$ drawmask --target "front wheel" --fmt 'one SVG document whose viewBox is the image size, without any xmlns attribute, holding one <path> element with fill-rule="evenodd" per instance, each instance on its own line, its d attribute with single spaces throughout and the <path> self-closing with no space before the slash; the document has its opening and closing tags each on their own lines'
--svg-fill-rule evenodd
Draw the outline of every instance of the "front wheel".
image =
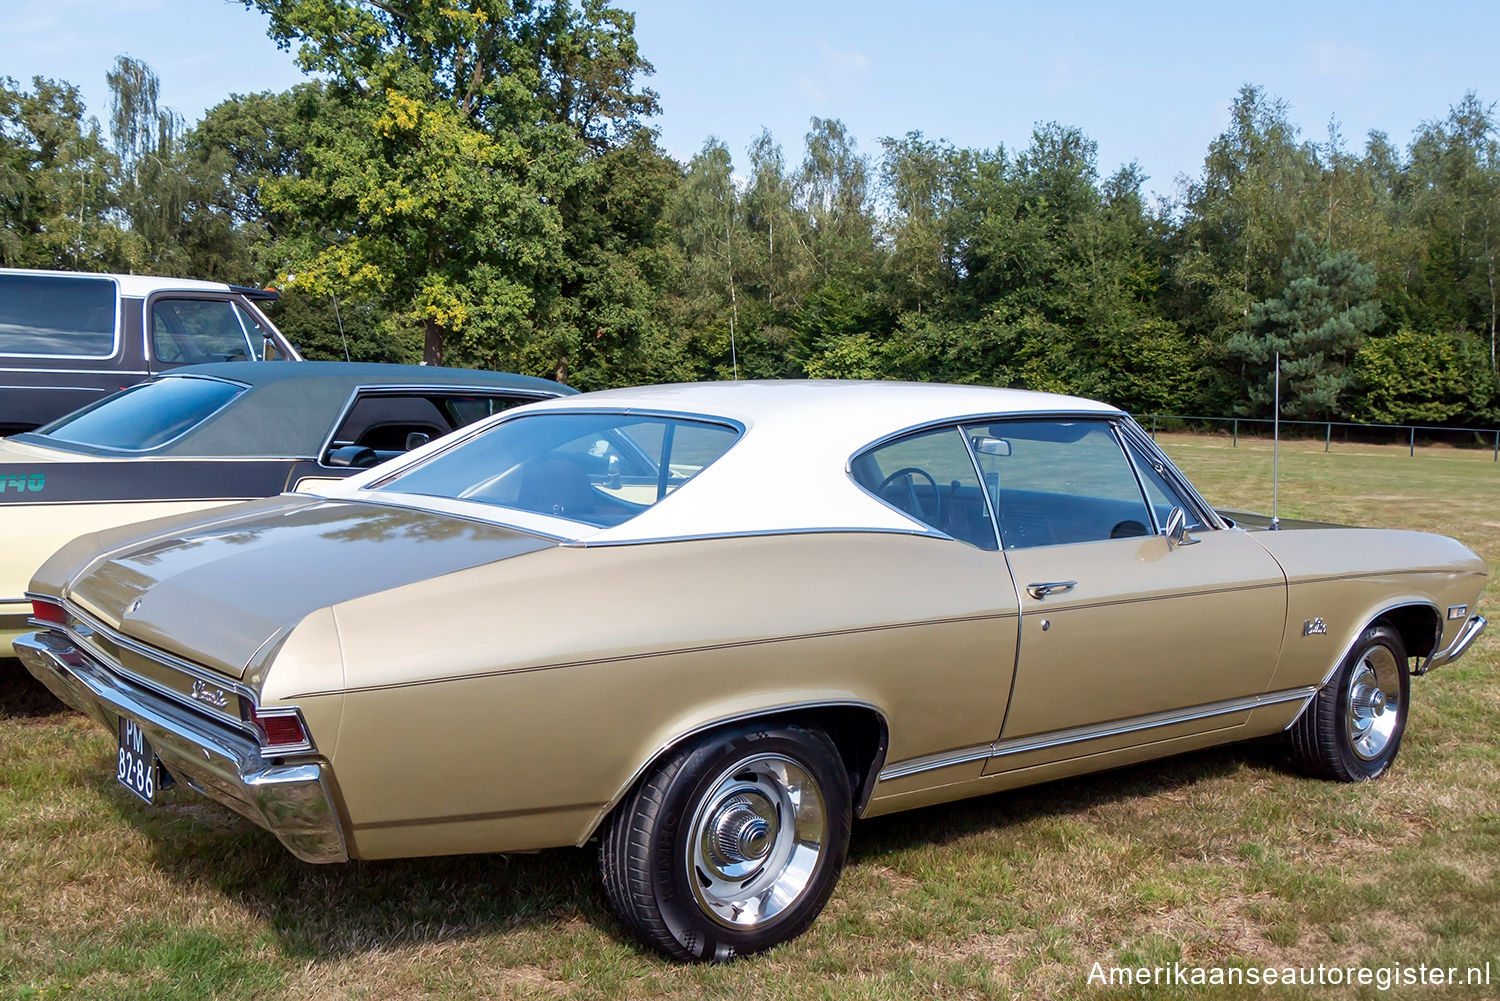
<svg viewBox="0 0 1500 1001">
<path fill-rule="evenodd" d="M 623 922 L 646 943 L 677 959 L 722 960 L 765 950 L 797 936 L 809 926 L 828 900 L 846 859 L 853 812 L 849 778 L 838 750 L 822 731 L 806 727 L 782 724 L 733 728 L 712 733 L 677 751 L 647 776 L 611 815 L 600 847 L 600 864 L 606 895 Z"/>
<path fill-rule="evenodd" d="M 1410 680 L 1407 656 L 1401 636 L 1391 626 L 1379 625 L 1367 629 L 1332 676 L 1289 730 L 1294 760 L 1302 770 L 1314 776 L 1352 782 L 1378 778 L 1388 770 L 1398 751 L 1407 719 Z"/>
</svg>

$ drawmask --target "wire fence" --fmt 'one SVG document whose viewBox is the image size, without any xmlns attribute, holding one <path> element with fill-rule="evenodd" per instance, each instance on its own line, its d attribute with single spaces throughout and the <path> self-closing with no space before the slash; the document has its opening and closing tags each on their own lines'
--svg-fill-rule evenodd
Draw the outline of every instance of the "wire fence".
<svg viewBox="0 0 1500 1001">
<path fill-rule="evenodd" d="M 1493 462 L 1500 463 L 1500 429 L 1422 425 L 1372 424 L 1350 422 L 1291 420 L 1284 419 L 1280 421 L 1283 436 L 1312 439 L 1322 436 L 1325 452 L 1331 451 L 1335 444 L 1354 444 L 1407 445 L 1410 457 L 1414 457 L 1418 446 L 1439 445 L 1470 450 L 1489 451 Z M 1137 416 L 1138 422 L 1148 427 L 1153 437 L 1160 431 L 1206 431 L 1231 435 L 1233 447 L 1237 447 L 1241 436 L 1259 438 L 1271 437 L 1274 421 L 1268 418 L 1220 417 L 1194 415 L 1149 414 Z"/>
</svg>

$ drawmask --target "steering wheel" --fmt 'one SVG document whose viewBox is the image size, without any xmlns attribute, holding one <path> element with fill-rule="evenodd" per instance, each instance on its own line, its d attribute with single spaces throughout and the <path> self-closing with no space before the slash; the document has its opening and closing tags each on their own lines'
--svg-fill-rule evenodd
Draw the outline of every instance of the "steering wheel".
<svg viewBox="0 0 1500 1001">
<path fill-rule="evenodd" d="M 918 467 L 902 467 L 884 478 L 877 489 L 877 496 L 885 498 L 887 489 L 901 479 L 905 479 L 905 505 L 903 509 L 908 513 L 916 516 L 934 527 L 942 521 L 943 509 L 943 499 L 935 479 L 926 471 Z M 932 486 L 935 510 L 929 515 L 916 491 L 914 477 L 922 477 Z"/>
</svg>

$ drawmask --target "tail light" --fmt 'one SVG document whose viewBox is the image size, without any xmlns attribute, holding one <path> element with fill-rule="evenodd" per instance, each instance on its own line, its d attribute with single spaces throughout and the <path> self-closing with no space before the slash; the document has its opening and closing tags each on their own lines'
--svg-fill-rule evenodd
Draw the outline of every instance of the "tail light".
<svg viewBox="0 0 1500 1001">
<path fill-rule="evenodd" d="M 62 606 L 55 602 L 34 597 L 32 601 L 32 618 L 37 622 L 51 625 L 62 626 L 66 625 L 66 615 Z"/>
<path fill-rule="evenodd" d="M 311 745 L 299 711 L 294 708 L 260 709 L 252 706 L 249 711 L 250 721 L 260 733 L 263 751 L 284 751 L 308 749 Z"/>
</svg>

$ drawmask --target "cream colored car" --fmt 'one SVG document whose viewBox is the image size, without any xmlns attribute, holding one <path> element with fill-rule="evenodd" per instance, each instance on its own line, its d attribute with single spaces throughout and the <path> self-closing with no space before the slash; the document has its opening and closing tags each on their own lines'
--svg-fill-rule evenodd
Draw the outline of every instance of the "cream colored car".
<svg viewBox="0 0 1500 1001">
<path fill-rule="evenodd" d="M 26 630 L 30 606 L 23 594 L 32 575 L 53 552 L 75 537 L 127 524 L 209 509 L 245 499 L 272 496 L 314 479 L 342 479 L 403 451 L 408 434 L 424 442 L 512 405 L 574 392 L 555 382 L 512 374 L 431 367 L 333 362 L 235 362 L 182 367 L 110 396 L 39 429 L 0 440 L 0 659 L 12 656 L 11 641 Z"/>
<path fill-rule="evenodd" d="M 678 959 L 721 959 L 774 946 L 804 930 L 827 901 L 845 861 L 853 820 L 1287 730 L 1296 762 L 1313 774 L 1347 781 L 1377 778 L 1391 766 L 1407 720 L 1411 677 L 1458 658 L 1486 624 L 1474 611 L 1487 568 L 1458 541 L 1416 532 L 1326 528 L 1249 532 L 1217 515 L 1125 413 L 1089 400 L 978 387 L 791 382 L 671 386 L 583 395 L 519 407 L 338 485 L 83 538 L 54 555 L 32 582 L 37 632 L 16 643 L 26 666 L 62 698 L 118 733 L 117 778 L 149 803 L 171 777 L 244 813 L 308 862 L 539 849 L 597 841 L 605 893 L 628 928 Z"/>
</svg>

